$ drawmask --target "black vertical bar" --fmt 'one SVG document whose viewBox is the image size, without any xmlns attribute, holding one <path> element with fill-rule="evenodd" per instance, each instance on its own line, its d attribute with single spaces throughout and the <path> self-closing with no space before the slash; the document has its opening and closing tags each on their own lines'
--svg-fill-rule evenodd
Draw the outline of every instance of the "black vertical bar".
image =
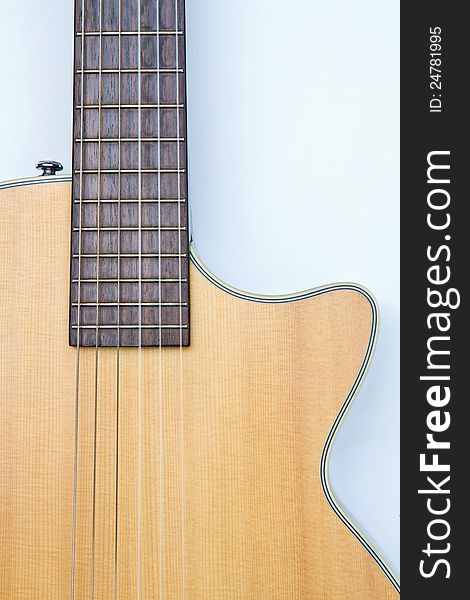
<svg viewBox="0 0 470 600">
<path fill-rule="evenodd" d="M 467 247 L 469 194 L 466 188 L 468 151 L 466 141 L 469 123 L 466 93 L 468 73 L 467 59 L 470 34 L 463 3 L 429 1 L 423 2 L 401 2 L 401 333 L 402 339 L 401 364 L 402 442 L 401 465 L 402 478 L 401 497 L 401 593 L 404 600 L 451 600 L 466 597 L 465 581 L 470 568 L 467 545 L 469 530 L 467 485 L 470 479 L 468 466 L 469 410 L 470 398 L 465 386 L 465 373 L 470 370 L 470 355 L 466 338 L 470 332 L 466 310 L 470 272 L 467 265 L 470 254 Z M 431 442 L 427 435 L 437 442 L 450 443 L 450 449 L 426 447 Z M 454 306 L 460 301 L 460 307 L 430 306 L 439 303 L 439 293 Z M 434 459 L 443 470 L 425 471 Z M 433 168 L 427 175 L 428 161 L 451 169 Z M 449 377 L 449 380 L 419 379 L 422 377 Z M 451 354 L 429 354 L 434 350 L 443 350 Z M 444 224 L 451 218 L 448 228 L 434 229 Z M 445 401 L 446 386 L 450 393 L 450 401 Z M 422 468 L 419 455 L 424 455 Z"/>
</svg>

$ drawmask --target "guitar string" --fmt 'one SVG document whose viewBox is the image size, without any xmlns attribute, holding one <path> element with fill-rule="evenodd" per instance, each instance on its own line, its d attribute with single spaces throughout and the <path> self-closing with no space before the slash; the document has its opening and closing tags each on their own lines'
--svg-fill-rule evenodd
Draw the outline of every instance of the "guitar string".
<svg viewBox="0 0 470 600">
<path fill-rule="evenodd" d="M 178 257 L 179 279 L 179 322 L 180 326 L 179 331 L 179 386 L 180 390 L 179 407 L 179 449 L 180 461 L 181 529 L 181 570 L 182 600 L 185 600 L 185 470 L 184 453 L 185 445 L 184 428 L 185 424 L 184 417 L 184 388 L 183 365 L 183 338 L 182 279 L 181 216 L 181 186 L 180 163 L 181 159 L 180 154 L 180 109 L 176 108 L 177 166 L 177 187 L 178 209 Z M 175 47 L 176 69 L 175 79 L 176 81 L 176 99 L 175 104 L 178 108 L 180 102 L 179 69 L 179 38 L 178 34 L 179 24 L 179 18 L 178 14 L 179 10 L 178 0 L 175 0 Z"/>
<path fill-rule="evenodd" d="M 102 0 L 100 0 L 99 64 L 99 118 L 98 153 L 97 260 L 96 319 L 95 342 L 96 353 L 95 368 L 95 409 L 93 463 L 93 514 L 92 537 L 92 599 L 94 596 L 96 500 L 97 430 L 99 331 L 99 306 L 100 212 L 101 184 L 100 178 L 101 164 L 101 128 L 102 28 Z M 141 146 L 142 142 L 141 127 L 141 115 L 139 114 L 139 172 L 138 178 L 139 198 L 139 371 L 138 398 L 138 572 L 138 595 L 140 599 L 140 586 L 141 510 L 141 437 L 142 418 L 141 389 L 142 368 L 141 359 L 142 335 L 142 248 L 141 201 L 142 187 Z M 77 507 L 78 439 L 78 408 L 80 336 L 81 254 L 82 185 L 83 181 L 83 98 L 84 76 L 81 80 L 82 93 L 81 110 L 81 140 L 79 240 L 79 259 L 77 333 L 77 380 L 76 403 L 76 422 L 74 472 L 74 494 L 72 595 L 74 599 L 75 538 Z M 160 573 L 160 598 L 163 592 L 163 463 L 162 364 L 160 364 L 160 454 L 161 463 L 160 474 L 160 552 L 161 556 Z M 117 373 L 116 450 L 116 506 L 115 529 L 115 578 L 114 595 L 117 596 L 118 484 L 118 470 L 119 458 L 118 447 L 119 415 L 119 360 L 120 332 L 118 316 Z M 180 431 L 183 435 L 182 392 L 183 388 L 182 377 L 182 263 L 179 255 L 180 339 L 180 416 L 181 420 Z M 138 38 L 139 56 L 138 80 L 139 112 L 141 114 L 141 39 L 140 24 L 141 8 L 139 0 L 138 4 L 139 22 Z M 161 299 L 161 276 L 159 276 L 159 330 L 160 362 L 162 354 Z M 178 109 L 176 114 L 178 167 L 178 171 L 180 167 L 180 117 Z M 184 578 L 184 496 L 182 476 L 182 541 L 183 573 Z M 178 173 L 178 232 L 181 226 L 181 181 Z M 118 245 L 120 245 L 121 194 L 119 177 L 118 190 Z M 161 218 L 161 184 L 159 180 L 158 191 L 158 203 L 159 221 Z M 85 30 L 85 1 L 82 0 L 82 34 Z M 158 137 L 158 161 L 161 162 L 160 131 Z M 179 61 L 178 52 L 178 39 L 175 35 L 177 70 Z M 120 273 L 118 273 L 118 315 L 119 311 Z M 176 74 L 176 94 L 179 99 L 179 82 Z M 84 62 L 84 36 L 82 36 L 82 65 Z M 119 143 L 118 158 L 120 165 L 120 130 L 117 143 Z M 161 250 L 159 250 L 159 270 L 161 273 Z M 176 0 L 175 9 L 175 19 L 177 20 L 178 4 Z M 179 254 L 181 254 L 181 237 L 179 237 Z M 159 226 L 159 246 L 161 243 L 161 234 Z M 160 113 L 157 126 L 160 130 Z M 181 455 L 182 462 L 181 466 L 183 474 L 183 455 Z M 120 253 L 118 248 L 118 270 Z M 119 51 L 121 48 L 121 40 L 119 40 Z M 122 8 L 119 2 L 119 14 Z M 157 91 L 160 95 L 160 84 Z M 121 60 L 121 50 L 118 59 Z M 120 112 L 120 97 L 118 104 Z M 119 130 L 121 125 L 119 117 Z"/>
<path fill-rule="evenodd" d="M 159 363 L 158 367 L 159 379 L 159 413 L 158 417 L 159 425 L 158 443 L 159 447 L 158 453 L 159 457 L 159 488 L 158 492 L 159 502 L 158 544 L 159 552 L 159 598 L 162 599 L 163 595 L 163 560 L 164 556 L 163 547 L 164 540 L 163 517 L 163 486 L 164 470 L 163 455 L 163 365 L 162 338 L 162 268 L 161 245 L 161 112 L 160 108 L 161 104 L 160 53 L 160 1 L 156 0 L 157 58 L 157 165 L 158 172 L 157 177 L 158 221 L 158 295 L 158 307 Z"/>
<path fill-rule="evenodd" d="M 79 393 L 80 371 L 80 324 L 81 302 L 81 271 L 82 213 L 83 166 L 83 156 L 84 96 L 84 75 L 83 72 L 80 76 L 80 158 L 79 185 L 79 212 L 78 235 L 77 301 L 76 356 L 76 379 L 75 402 L 74 442 L 73 459 L 73 498 L 72 521 L 71 564 L 71 600 L 75 599 L 75 572 L 77 505 L 78 469 L 79 449 L 78 445 L 79 439 Z M 82 31 L 81 46 L 81 68 L 84 69 L 85 21 L 85 0 L 81 1 L 81 27 Z"/>
<path fill-rule="evenodd" d="M 122 30 L 122 0 L 119 0 L 118 5 L 118 118 L 118 180 L 117 191 L 118 199 L 117 268 L 117 339 L 116 362 L 116 416 L 115 423 L 116 427 L 115 440 L 115 503 L 114 526 L 114 566 L 113 589 L 113 599 L 117 600 L 118 588 L 118 565 L 119 503 L 119 436 L 120 414 L 120 347 L 121 343 L 120 326 L 120 314 L 121 310 L 120 303 L 121 295 L 120 291 L 121 285 L 121 261 L 120 257 L 121 251 L 121 142 L 121 66 L 122 38 L 121 34 Z"/>
<path fill-rule="evenodd" d="M 141 111 L 142 97 L 141 64 L 141 0 L 137 0 L 137 50 L 138 54 L 137 65 L 138 107 L 138 227 L 139 231 L 138 236 L 138 252 L 139 258 L 138 277 L 139 281 L 138 286 L 139 301 L 138 314 L 138 381 L 137 434 L 138 438 L 137 445 L 137 489 L 137 600 L 141 599 L 141 523 L 142 501 L 142 381 L 142 200 L 142 109 Z"/>
<path fill-rule="evenodd" d="M 91 600 L 94 600 L 95 594 L 95 575 L 96 541 L 96 495 L 97 473 L 97 448 L 98 414 L 99 376 L 99 338 L 100 334 L 99 327 L 100 323 L 99 314 L 99 298 L 100 286 L 99 282 L 100 274 L 100 254 L 101 250 L 100 245 L 101 179 L 101 140 L 102 126 L 101 122 L 102 116 L 102 41 L 103 19 L 103 0 L 99 0 L 98 8 L 99 12 L 98 65 L 98 137 L 97 160 L 97 208 L 96 217 L 97 221 L 96 244 L 96 313 L 95 318 L 96 322 L 95 333 L 95 370 L 94 393 L 94 420 L 93 443 L 93 470 L 92 493 L 92 537 L 91 542 L 92 546 L 91 551 Z"/>
</svg>

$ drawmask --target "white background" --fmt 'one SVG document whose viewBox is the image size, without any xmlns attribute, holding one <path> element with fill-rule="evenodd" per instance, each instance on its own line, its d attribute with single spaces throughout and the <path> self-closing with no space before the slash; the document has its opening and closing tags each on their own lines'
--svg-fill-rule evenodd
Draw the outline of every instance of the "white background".
<svg viewBox="0 0 470 600">
<path fill-rule="evenodd" d="M 337 496 L 398 574 L 399 570 L 399 143 L 399 0 L 332 0 L 320 2 L 309 0 L 248 0 L 233 2 L 210 0 L 187 0 L 190 188 L 193 236 L 200 256 L 218 276 L 241 289 L 267 293 L 286 293 L 338 281 L 356 281 L 371 289 L 379 302 L 381 326 L 376 354 L 370 372 L 333 450 L 330 474 Z M 71 139 L 73 0 L 21 1 L 0 0 L 0 179 L 30 176 L 38 159 L 59 159 L 71 172 Z"/>
</svg>

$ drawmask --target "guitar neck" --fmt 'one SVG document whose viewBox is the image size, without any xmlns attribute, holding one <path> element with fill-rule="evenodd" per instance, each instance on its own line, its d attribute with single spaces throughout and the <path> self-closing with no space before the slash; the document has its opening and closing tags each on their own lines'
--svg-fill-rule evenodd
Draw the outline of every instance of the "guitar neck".
<svg viewBox="0 0 470 600">
<path fill-rule="evenodd" d="M 188 227 L 186 153 L 184 0 L 76 0 L 73 181 L 70 334 L 70 344 L 88 346 L 132 346 L 185 345 L 189 344 L 188 267 Z"/>
</svg>

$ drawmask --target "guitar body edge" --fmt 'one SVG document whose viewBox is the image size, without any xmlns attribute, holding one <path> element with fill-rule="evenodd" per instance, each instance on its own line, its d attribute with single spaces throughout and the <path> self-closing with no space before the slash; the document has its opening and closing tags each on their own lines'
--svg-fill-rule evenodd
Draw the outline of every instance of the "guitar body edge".
<svg viewBox="0 0 470 600">
<path fill-rule="evenodd" d="M 299 301 L 319 295 L 339 290 L 350 290 L 362 295 L 370 303 L 371 317 L 370 340 L 360 370 L 354 383 L 337 416 L 325 441 L 320 464 L 320 477 L 325 496 L 331 507 L 345 525 L 364 546 L 386 575 L 397 592 L 400 593 L 400 585 L 390 566 L 374 547 L 373 543 L 367 539 L 353 521 L 345 509 L 336 498 L 329 479 L 329 459 L 336 437 L 339 433 L 342 425 L 366 376 L 374 353 L 379 323 L 379 312 L 375 298 L 368 289 L 355 283 L 346 282 L 331 284 L 305 290 L 299 293 L 270 296 L 250 293 L 234 287 L 220 279 L 203 263 L 193 242 L 191 246 L 191 260 L 198 270 L 211 282 L 224 291 L 241 299 L 256 302 L 278 303 Z"/>
<path fill-rule="evenodd" d="M 336 434 L 367 370 L 376 339 L 377 306 L 367 291 L 350 284 L 333 285 L 290 296 L 268 297 L 251 295 L 231 288 L 210 274 L 194 252 L 190 275 L 191 311 L 191 347 L 182 348 L 75 349 L 68 346 L 68 307 L 70 234 L 70 183 L 67 177 L 34 179 L 0 185 L 0 340 L 1 409 L 0 433 L 0 600 L 62 600 L 71 596 L 72 582 L 76 600 L 89 599 L 93 585 L 95 600 L 109 600 L 115 593 L 118 600 L 153 599 L 159 590 L 164 598 L 195 600 L 391 600 L 397 598 L 396 579 L 335 499 L 328 482 L 328 456 Z M 74 425 L 78 407 L 78 430 Z"/>
</svg>

